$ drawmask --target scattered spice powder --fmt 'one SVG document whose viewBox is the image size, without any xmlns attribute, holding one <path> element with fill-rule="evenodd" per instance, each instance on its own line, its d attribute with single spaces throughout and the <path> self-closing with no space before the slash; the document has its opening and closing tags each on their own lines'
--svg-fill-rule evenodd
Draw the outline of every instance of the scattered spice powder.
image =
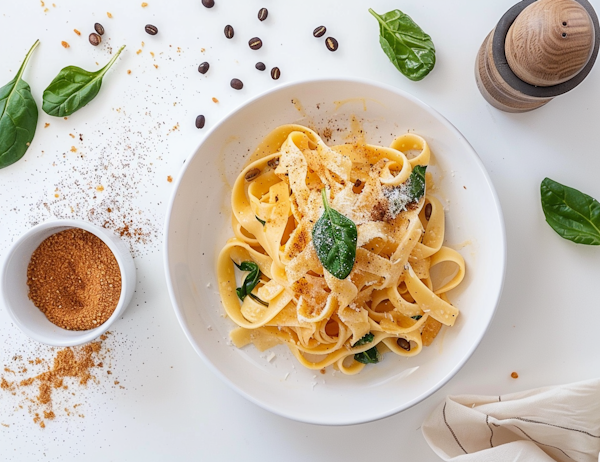
<svg viewBox="0 0 600 462">
<path fill-rule="evenodd" d="M 219 103 L 219 101 L 216 97 L 212 97 L 212 101 L 215 103 Z"/>
<path fill-rule="evenodd" d="M 106 352 L 102 350 L 103 342 L 110 333 L 108 332 L 100 337 L 98 341 L 79 347 L 69 347 L 61 349 L 57 349 L 51 364 L 44 362 L 38 358 L 28 363 L 43 364 L 43 372 L 29 378 L 17 379 L 10 382 L 3 376 L 0 381 L 0 390 L 11 393 L 16 396 L 25 396 L 24 400 L 18 407 L 22 410 L 26 405 L 33 418 L 33 422 L 43 428 L 47 427 L 45 422 L 56 418 L 55 408 L 57 403 L 54 394 L 70 388 L 64 382 L 69 379 L 73 390 L 80 386 L 87 387 L 90 381 L 99 382 L 92 372 L 94 368 L 103 368 L 103 363 L 98 359 L 103 359 Z M 66 406 L 64 409 L 67 415 L 71 415 L 71 411 Z M 70 391 L 69 395 L 76 396 L 75 391 Z M 77 408 L 81 404 L 74 404 L 73 409 Z M 30 390 L 34 393 L 27 394 L 26 390 Z M 78 415 L 83 418 L 83 413 Z M 2 425 L 8 427 L 8 423 Z"/>
<path fill-rule="evenodd" d="M 128 75 L 131 74 L 132 71 L 131 70 L 127 70 L 127 73 Z"/>
<path fill-rule="evenodd" d="M 45 123 L 44 128 L 48 128 L 46 127 L 50 126 L 50 123 Z"/>
<path fill-rule="evenodd" d="M 79 30 L 75 29 L 74 28 L 74 33 L 75 33 L 79 36 L 81 36 L 81 32 Z"/>
<path fill-rule="evenodd" d="M 157 70 L 159 66 L 156 64 L 154 64 L 154 66 Z"/>
<path fill-rule="evenodd" d="M 143 51 L 140 49 L 136 51 L 136 55 L 137 53 L 138 55 Z"/>
<path fill-rule="evenodd" d="M 517 372 L 513 372 L 512 371 L 511 376 L 513 379 L 517 379 L 519 376 Z"/>
<path fill-rule="evenodd" d="M 68 330 L 86 330 L 95 328 L 106 322 L 116 308 L 121 292 L 121 277 L 118 263 L 108 246 L 98 237 L 82 229 L 72 228 L 55 234 L 45 239 L 33 253 L 27 269 L 27 283 L 29 287 L 29 297 L 36 307 L 40 309 L 53 324 Z"/>
<path fill-rule="evenodd" d="M 148 6 L 148 3 L 146 2 L 142 2 L 141 5 L 142 8 L 144 8 Z"/>
<path fill-rule="evenodd" d="M 109 18 L 113 18 L 113 15 L 109 12 L 107 12 L 107 17 Z"/>
<path fill-rule="evenodd" d="M 68 42 L 64 41 L 62 41 L 61 44 L 64 48 L 69 48 L 70 46 Z"/>
<path fill-rule="evenodd" d="M 173 180 L 172 176 L 168 175 L 170 176 L 167 176 L 167 180 L 170 184 Z"/>
<path fill-rule="evenodd" d="M 77 148 L 74 146 L 72 146 L 70 150 L 71 152 L 75 153 L 77 152 Z"/>
</svg>

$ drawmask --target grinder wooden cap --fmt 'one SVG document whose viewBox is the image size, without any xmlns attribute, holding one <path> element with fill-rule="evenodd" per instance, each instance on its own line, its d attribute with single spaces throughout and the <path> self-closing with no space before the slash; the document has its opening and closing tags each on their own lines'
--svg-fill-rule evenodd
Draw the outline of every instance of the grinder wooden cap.
<svg viewBox="0 0 600 462">
<path fill-rule="evenodd" d="M 595 38 L 594 26 L 591 17 L 583 6 L 575 0 L 538 0 L 527 7 L 518 15 L 507 34 L 505 44 L 506 59 L 511 69 L 518 78 L 532 85 L 546 87 L 562 83 L 574 77 L 585 67 L 593 51 Z"/>
<path fill-rule="evenodd" d="M 522 0 L 507 11 L 483 42 L 475 61 L 475 73 L 477 86 L 488 103 L 497 108 L 509 112 L 525 112 L 541 107 L 555 97 L 571 90 L 581 83 L 592 69 L 600 49 L 600 25 L 597 15 L 588 0 Z"/>
</svg>

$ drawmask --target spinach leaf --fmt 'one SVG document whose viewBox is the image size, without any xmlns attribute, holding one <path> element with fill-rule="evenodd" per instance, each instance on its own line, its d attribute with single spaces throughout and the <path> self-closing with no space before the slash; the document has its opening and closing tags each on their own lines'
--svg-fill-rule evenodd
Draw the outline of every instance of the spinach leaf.
<svg viewBox="0 0 600 462">
<path fill-rule="evenodd" d="M 0 89 L 0 170 L 16 162 L 23 157 L 34 137 L 38 118 L 38 109 L 29 86 L 22 78 L 26 66 L 34 50 L 39 43 L 37 39 L 27 54 L 14 79 Z"/>
<path fill-rule="evenodd" d="M 600 203 L 595 199 L 575 189 L 563 185 L 546 177 L 541 184 L 541 199 L 542 207 L 547 223 L 562 237 L 579 244 L 594 245 L 600 245 Z"/>
<path fill-rule="evenodd" d="M 381 357 L 376 347 L 374 347 L 364 352 L 355 354 L 354 359 L 359 362 L 365 364 L 374 364 L 380 361 Z"/>
<path fill-rule="evenodd" d="M 380 25 L 380 45 L 387 56 L 397 69 L 408 78 L 414 81 L 418 81 L 424 78 L 433 68 L 435 64 L 435 48 L 430 36 L 423 31 L 409 16 L 399 10 L 393 10 L 380 16 L 369 8 L 370 13 L 377 19 Z"/>
<path fill-rule="evenodd" d="M 417 165 L 413 169 L 409 178 L 409 189 L 408 193 L 411 198 L 413 202 L 417 202 L 424 196 L 425 192 L 425 176 L 426 166 Z"/>
<path fill-rule="evenodd" d="M 102 80 L 107 71 L 110 69 L 125 47 L 126 46 L 122 46 L 105 67 L 95 72 L 90 72 L 75 66 L 64 67 L 49 85 L 43 92 L 43 102 L 42 109 L 48 114 L 52 116 L 62 117 L 69 116 L 86 105 L 93 100 L 100 90 L 102 84 Z"/>
<path fill-rule="evenodd" d="M 369 332 L 355 343 L 353 346 L 359 346 L 364 345 L 373 341 L 374 337 L 374 335 L 373 334 Z"/>
<path fill-rule="evenodd" d="M 258 266 L 255 262 L 251 261 L 245 261 L 238 265 L 234 260 L 234 263 L 239 270 L 249 272 L 246 276 L 243 283 L 241 287 L 237 288 L 236 291 L 238 297 L 242 302 L 246 296 L 251 295 L 252 290 L 254 289 L 260 280 L 261 273 Z"/>
<path fill-rule="evenodd" d="M 339 279 L 345 279 L 350 273 L 354 265 L 356 255 L 357 239 L 357 229 L 354 222 L 330 207 L 327 201 L 326 189 L 322 189 L 322 195 L 324 206 L 324 212 L 313 228 L 312 233 L 313 244 L 320 262 L 333 276 Z"/>
</svg>

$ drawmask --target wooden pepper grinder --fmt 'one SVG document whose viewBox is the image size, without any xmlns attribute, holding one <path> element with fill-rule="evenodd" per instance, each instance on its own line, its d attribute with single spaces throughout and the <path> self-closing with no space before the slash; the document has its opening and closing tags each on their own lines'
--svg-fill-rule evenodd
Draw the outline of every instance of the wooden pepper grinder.
<svg viewBox="0 0 600 462">
<path fill-rule="evenodd" d="M 567 92 L 583 81 L 590 71 L 597 57 L 600 40 L 600 28 L 597 15 L 587 0 L 523 0 L 507 11 L 483 42 L 477 56 L 475 70 L 477 85 L 484 98 L 494 107 L 507 112 L 524 112 L 539 108 L 557 96 Z"/>
</svg>

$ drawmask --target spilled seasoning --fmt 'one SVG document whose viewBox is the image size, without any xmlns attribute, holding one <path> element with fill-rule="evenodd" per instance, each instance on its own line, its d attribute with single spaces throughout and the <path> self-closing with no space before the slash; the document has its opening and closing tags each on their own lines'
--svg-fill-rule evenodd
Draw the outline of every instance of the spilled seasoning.
<svg viewBox="0 0 600 462">
<path fill-rule="evenodd" d="M 64 400 L 66 396 L 72 399 L 81 399 L 80 393 L 82 389 L 95 384 L 99 384 L 99 380 L 95 373 L 101 371 L 107 358 L 108 349 L 103 344 L 110 332 L 107 332 L 96 341 L 79 347 L 55 348 L 53 357 L 49 362 L 36 357 L 27 361 L 30 366 L 41 366 L 43 372 L 27 377 L 28 368 L 24 365 L 16 370 L 4 366 L 4 374 L 0 379 L 0 393 L 7 392 L 19 398 L 18 409 L 27 409 L 35 424 L 44 429 L 48 421 L 54 420 L 59 415 L 85 417 L 77 409 L 81 404 L 80 402 L 70 406 L 65 406 Z M 23 361 L 22 356 L 14 356 L 13 361 Z"/>
</svg>

